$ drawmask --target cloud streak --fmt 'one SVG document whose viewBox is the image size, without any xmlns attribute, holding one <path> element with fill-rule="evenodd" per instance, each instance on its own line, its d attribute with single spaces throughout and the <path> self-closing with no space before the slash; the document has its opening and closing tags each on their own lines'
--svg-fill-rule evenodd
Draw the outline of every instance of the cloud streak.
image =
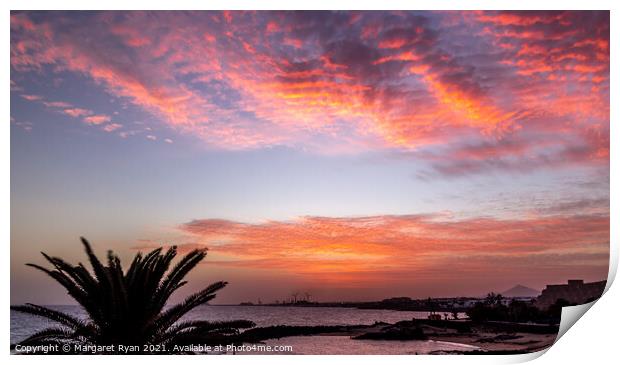
<svg viewBox="0 0 620 365">
<path fill-rule="evenodd" d="M 227 12 L 211 11 L 207 12 L 96 12 L 77 16 L 69 13 L 12 12 L 11 67 L 17 73 L 67 71 L 87 76 L 110 94 L 145 110 L 181 133 L 197 136 L 209 146 L 226 149 L 243 149 L 282 145 L 333 153 L 389 150 L 414 151 L 417 158 L 430 157 L 431 169 L 437 174 L 462 175 L 496 169 L 520 170 L 524 168 L 597 165 L 608 161 L 609 129 L 609 12 Z M 526 142 L 533 134 L 552 143 Z M 447 163 L 436 160 L 456 154 L 461 157 Z M 97 115 L 88 115 L 84 120 L 94 122 Z M 442 148 L 449 143 L 454 149 Z"/>
<path fill-rule="evenodd" d="M 215 219 L 196 220 L 183 224 L 180 228 L 223 258 L 214 262 L 226 266 L 275 270 L 293 275 L 300 275 L 342 285 L 391 281 L 390 277 L 398 272 L 405 281 L 417 276 L 444 278 L 440 273 L 448 267 L 464 274 L 458 280 L 465 282 L 482 273 L 486 275 L 502 275 L 509 270 L 511 276 L 538 271 L 543 276 L 553 267 L 564 265 L 571 268 L 576 276 L 604 273 L 607 269 L 609 234 L 609 214 L 567 214 L 568 209 L 583 207 L 583 201 L 557 208 L 561 214 L 543 215 L 527 218 L 506 220 L 482 217 L 459 220 L 448 219 L 441 215 L 390 215 L 347 218 L 329 217 L 304 217 L 289 221 L 271 221 L 255 224 Z M 588 202 L 588 207 L 597 202 Z"/>
</svg>

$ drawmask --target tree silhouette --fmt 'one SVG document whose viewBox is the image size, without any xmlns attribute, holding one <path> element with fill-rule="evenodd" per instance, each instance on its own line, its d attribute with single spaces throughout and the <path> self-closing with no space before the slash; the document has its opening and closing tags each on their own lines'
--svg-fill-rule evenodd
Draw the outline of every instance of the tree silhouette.
<svg viewBox="0 0 620 365">
<path fill-rule="evenodd" d="M 459 318 L 458 319 L 459 312 L 457 308 L 453 306 L 451 308 L 451 313 L 454 320 L 458 320 Z"/>
<path fill-rule="evenodd" d="M 176 247 L 171 247 L 165 253 L 161 247 L 145 255 L 137 253 L 127 271 L 123 271 L 119 257 L 109 250 L 106 266 L 99 260 L 86 239 L 81 238 L 92 269 L 92 273 L 80 262 L 76 267 L 59 258 L 42 254 L 54 268 L 50 269 L 34 264 L 26 264 L 45 273 L 63 286 L 67 292 L 86 312 L 88 319 L 83 319 L 49 308 L 29 303 L 25 305 L 11 306 L 12 310 L 46 318 L 58 325 L 39 331 L 19 343 L 23 345 L 69 344 L 71 349 L 78 345 L 129 345 L 138 346 L 141 353 L 160 352 L 164 346 L 167 353 L 192 353 L 179 347 L 194 344 L 224 344 L 234 342 L 240 329 L 253 327 L 254 323 L 244 320 L 221 322 L 213 322 L 201 320 L 178 322 L 190 310 L 208 302 L 216 296 L 216 292 L 226 286 L 226 282 L 216 282 L 189 296 L 178 304 L 166 306 L 171 295 L 187 283 L 183 278 L 206 257 L 206 249 L 192 250 L 171 268 L 171 264 L 177 253 Z"/>
<path fill-rule="evenodd" d="M 485 299 L 485 303 L 488 305 L 492 305 L 494 306 L 502 304 L 502 300 L 505 298 L 500 294 L 494 293 L 495 292 L 491 292 L 489 293 L 488 293 Z"/>
</svg>

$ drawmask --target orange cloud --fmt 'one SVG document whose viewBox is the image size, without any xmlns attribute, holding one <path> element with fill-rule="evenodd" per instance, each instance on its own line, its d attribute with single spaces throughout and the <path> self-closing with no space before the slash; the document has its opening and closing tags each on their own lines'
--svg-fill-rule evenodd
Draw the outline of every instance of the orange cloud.
<svg viewBox="0 0 620 365">
<path fill-rule="evenodd" d="M 409 40 L 405 39 L 400 38 L 402 39 L 388 39 L 380 41 L 378 45 L 379 48 L 390 48 L 388 49 L 395 48 L 400 48 L 407 44 Z"/>
<path fill-rule="evenodd" d="M 497 258 L 505 265 L 517 263 L 524 257 L 538 257 L 541 267 L 527 270 L 545 270 L 545 265 L 554 265 L 558 255 L 573 255 L 573 268 L 578 273 L 580 256 L 592 253 L 606 253 L 609 242 L 609 215 L 562 215 L 542 216 L 518 220 L 506 220 L 487 218 L 474 218 L 462 220 L 447 220 L 438 215 L 374 216 L 351 218 L 306 217 L 291 221 L 270 221 L 260 224 L 251 224 L 215 219 L 196 220 L 183 225 L 181 229 L 192 235 L 200 242 L 210 247 L 212 255 L 221 257 L 215 262 L 225 265 L 256 269 L 269 269 L 297 275 L 304 275 L 342 284 L 369 280 L 368 273 L 373 273 L 372 282 L 384 280 L 386 275 L 395 272 L 407 273 L 405 277 L 417 274 L 425 275 L 442 270 L 444 264 L 458 258 L 454 270 L 466 269 L 493 275 L 502 269 L 494 263 Z M 474 268 L 466 262 L 471 258 L 480 265 Z M 606 270 L 607 261 L 601 260 L 596 263 Z M 480 256 L 488 259 L 479 262 Z"/>
<path fill-rule="evenodd" d="M 139 239 L 136 245 L 132 246 L 131 249 L 143 252 L 147 252 L 151 251 L 155 249 L 162 248 L 166 250 L 174 246 L 177 248 L 177 252 L 181 254 L 187 253 L 193 250 L 197 249 L 202 250 L 208 248 L 204 245 L 199 243 L 189 242 L 182 243 L 173 245 L 168 243 L 147 239 Z"/>
</svg>

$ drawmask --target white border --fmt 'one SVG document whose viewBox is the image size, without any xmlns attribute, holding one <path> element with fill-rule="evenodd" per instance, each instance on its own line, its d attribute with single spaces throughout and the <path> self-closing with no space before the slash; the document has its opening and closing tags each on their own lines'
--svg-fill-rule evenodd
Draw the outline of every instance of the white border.
<svg viewBox="0 0 620 365">
<path fill-rule="evenodd" d="M 384 1 L 346 0 L 315 0 L 302 3 L 280 0 L 261 0 L 197 1 L 185 0 L 165 1 L 161 0 L 135 1 L 108 0 L 104 2 L 89 2 L 70 0 L 45 1 L 41 0 L 23 0 L 18 2 L 4 2 L 6 8 L 2 21 L 2 31 L 5 53 L 3 65 L 2 80 L 5 86 L 2 100 L 8 112 L 9 105 L 10 56 L 8 50 L 10 42 L 9 10 L 64 9 L 97 10 L 166 9 L 258 9 L 262 10 L 273 9 L 317 9 L 377 10 L 400 9 L 437 10 L 508 9 L 513 10 L 546 9 L 580 10 L 611 9 L 611 121 L 616 116 L 618 75 L 613 60 L 617 60 L 618 24 L 617 2 L 600 0 L 551 2 L 539 0 L 504 1 L 496 0 L 478 0 L 474 2 L 438 0 L 425 2 L 400 0 Z M 608 291 L 595 305 L 595 309 L 585 314 L 583 320 L 577 322 L 572 330 L 555 344 L 537 361 L 548 364 L 559 363 L 566 364 L 592 362 L 610 363 L 616 358 L 618 315 L 617 310 L 620 306 L 620 301 L 617 286 L 609 288 L 618 266 L 618 229 L 617 225 L 618 195 L 612 188 L 611 195 L 611 255 Z M 10 356 L 8 347 L 10 325 L 8 311 L 10 303 L 9 277 L 10 269 L 10 155 L 10 124 L 7 119 L 0 131 L 0 167 L 6 176 L 0 182 L 2 193 L 2 208 L 0 212 L 0 233 L 4 243 L 4 250 L 0 291 L 7 311 L 2 319 L 3 329 L 0 335 L 0 343 L 6 344 L 5 359 L 10 363 L 32 363 L 42 361 L 52 364 L 89 362 L 107 364 L 111 358 L 104 356 Z M 357 356 L 274 356 L 194 356 L 174 357 L 175 362 L 201 363 L 205 361 L 221 363 L 249 362 L 254 363 L 289 364 L 292 360 L 300 364 L 309 364 L 318 361 L 332 363 L 344 361 L 360 364 L 375 364 L 379 361 L 388 361 L 395 364 L 410 364 L 414 362 L 445 364 L 456 362 L 468 364 L 511 363 L 528 361 L 541 355 L 537 353 L 526 355 L 498 356 L 493 355 L 475 356 L 371 356 L 367 355 Z M 620 186 L 618 159 L 614 143 L 619 141 L 618 130 L 611 124 L 611 186 Z M 145 360 L 155 364 L 168 363 L 171 359 L 165 356 L 133 357 L 117 356 L 113 360 L 123 363 Z"/>
</svg>

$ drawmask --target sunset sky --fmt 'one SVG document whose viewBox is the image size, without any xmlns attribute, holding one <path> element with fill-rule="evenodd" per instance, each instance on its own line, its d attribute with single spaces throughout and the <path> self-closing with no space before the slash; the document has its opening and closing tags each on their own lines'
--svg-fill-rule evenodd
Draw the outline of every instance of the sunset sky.
<svg viewBox="0 0 620 365">
<path fill-rule="evenodd" d="M 85 260 L 78 236 L 86 236 L 100 255 L 113 248 L 127 262 L 137 252 L 175 243 L 184 252 L 196 247 L 209 247 L 208 259 L 191 276 L 185 294 L 218 279 L 231 282 L 214 303 L 284 299 L 294 291 L 309 292 L 316 300 L 368 300 L 396 296 L 412 297 L 478 295 L 522 284 L 537 289 L 569 279 L 602 280 L 607 278 L 609 251 L 609 12 L 224 12 L 11 12 L 11 302 L 69 303 L 63 289 L 23 263 L 42 262 L 40 250 L 76 262 Z"/>
</svg>

